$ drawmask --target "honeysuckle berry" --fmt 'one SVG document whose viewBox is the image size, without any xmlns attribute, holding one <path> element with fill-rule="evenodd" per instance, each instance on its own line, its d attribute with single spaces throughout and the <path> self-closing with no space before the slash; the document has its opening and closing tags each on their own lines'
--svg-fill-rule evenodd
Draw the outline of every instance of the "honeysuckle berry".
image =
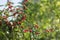
<svg viewBox="0 0 60 40">
<path fill-rule="evenodd" d="M 29 0 L 24 0 L 25 2 Z"/>
<path fill-rule="evenodd" d="M 14 6 L 10 6 L 7 8 L 11 8 L 10 9 Z"/>
<path fill-rule="evenodd" d="M 24 30 L 22 31 L 24 32 L 28 32 L 28 30 L 26 29 Z"/>
<path fill-rule="evenodd" d="M 21 24 L 21 22 L 19 21 L 16 23 Z"/>
<path fill-rule="evenodd" d="M 30 28 L 29 32 L 33 32 L 32 28 L 31 30 Z"/>
<path fill-rule="evenodd" d="M 23 22 L 26 18 L 26 15 L 23 15 L 22 20 Z"/>
</svg>

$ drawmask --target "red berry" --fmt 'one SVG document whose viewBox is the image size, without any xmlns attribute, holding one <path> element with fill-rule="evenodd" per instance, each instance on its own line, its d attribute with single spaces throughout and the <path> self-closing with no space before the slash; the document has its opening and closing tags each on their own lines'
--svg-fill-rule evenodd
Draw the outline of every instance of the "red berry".
<svg viewBox="0 0 60 40">
<path fill-rule="evenodd" d="M 26 18 L 26 15 L 23 15 L 22 20 L 23 22 Z"/>
<path fill-rule="evenodd" d="M 29 0 L 24 0 L 24 2 L 27 2 Z"/>
<path fill-rule="evenodd" d="M 32 30 L 28 30 L 31 32 L 32 32 Z"/>
<path fill-rule="evenodd" d="M 28 32 L 27 28 L 26 30 L 23 30 L 23 32 Z"/>
<path fill-rule="evenodd" d="M 21 22 L 18 22 L 18 24 L 21 24 Z"/>
<path fill-rule="evenodd" d="M 10 6 L 7 8 L 11 8 L 10 9 L 14 6 Z"/>
</svg>

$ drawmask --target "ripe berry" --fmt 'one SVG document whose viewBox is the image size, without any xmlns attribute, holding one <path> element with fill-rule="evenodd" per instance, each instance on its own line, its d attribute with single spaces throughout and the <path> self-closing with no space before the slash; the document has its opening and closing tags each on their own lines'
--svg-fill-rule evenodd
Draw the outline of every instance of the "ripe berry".
<svg viewBox="0 0 60 40">
<path fill-rule="evenodd" d="M 22 20 L 23 22 L 26 18 L 26 15 L 23 15 Z"/>
<path fill-rule="evenodd" d="M 27 2 L 29 0 L 24 0 L 24 2 Z"/>
<path fill-rule="evenodd" d="M 23 30 L 23 32 L 28 32 L 27 28 L 26 30 Z"/>
<path fill-rule="evenodd" d="M 32 32 L 32 30 L 29 30 L 29 32 Z"/>
<path fill-rule="evenodd" d="M 18 24 L 20 24 L 22 23 L 18 21 Z"/>
<path fill-rule="evenodd" d="M 10 6 L 7 8 L 11 8 L 10 9 L 14 6 Z"/>
</svg>

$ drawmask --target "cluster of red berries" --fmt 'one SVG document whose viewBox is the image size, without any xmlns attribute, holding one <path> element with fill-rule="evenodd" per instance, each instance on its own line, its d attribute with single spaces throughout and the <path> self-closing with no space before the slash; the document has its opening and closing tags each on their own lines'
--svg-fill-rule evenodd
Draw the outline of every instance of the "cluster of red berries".
<svg viewBox="0 0 60 40">
<path fill-rule="evenodd" d="M 31 30 L 24 29 L 26 30 L 23 30 L 24 33 L 28 32 L 32 33 L 33 32 L 32 28 Z M 36 35 L 41 34 L 39 32 L 35 32 Z"/>
<path fill-rule="evenodd" d="M 46 32 L 53 32 L 55 30 L 51 29 L 47 29 Z"/>
</svg>

